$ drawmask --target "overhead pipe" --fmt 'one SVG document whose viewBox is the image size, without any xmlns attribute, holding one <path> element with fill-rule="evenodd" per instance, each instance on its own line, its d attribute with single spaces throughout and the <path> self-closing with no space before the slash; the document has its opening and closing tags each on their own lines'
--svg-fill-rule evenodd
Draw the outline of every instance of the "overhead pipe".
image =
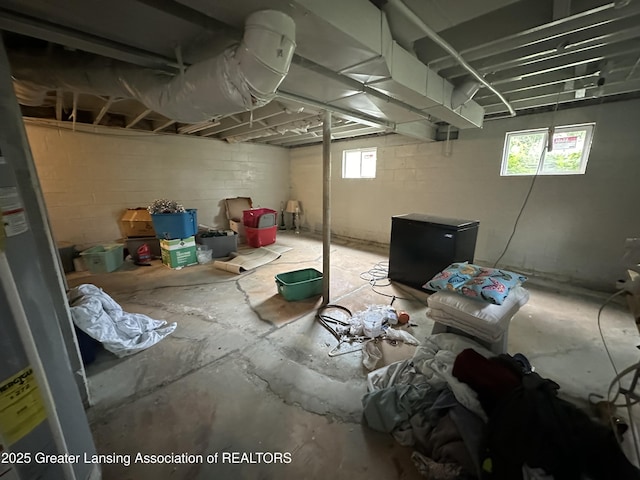
<svg viewBox="0 0 640 480">
<path fill-rule="evenodd" d="M 469 64 L 464 59 L 452 46 L 441 37 L 430 27 L 423 22 L 421 18 L 417 15 L 401 0 L 389 0 L 389 4 L 401 13 L 410 21 L 422 30 L 426 35 L 451 56 L 467 71 L 479 82 L 493 93 L 502 101 L 509 111 L 511 117 L 515 116 L 516 112 L 503 95 L 488 82 Z"/>
</svg>

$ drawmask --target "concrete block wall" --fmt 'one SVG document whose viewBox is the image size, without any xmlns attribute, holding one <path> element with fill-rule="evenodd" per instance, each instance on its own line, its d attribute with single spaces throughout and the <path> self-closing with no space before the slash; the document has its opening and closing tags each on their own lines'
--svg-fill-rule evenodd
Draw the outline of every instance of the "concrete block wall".
<svg viewBox="0 0 640 480">
<path fill-rule="evenodd" d="M 500 166 L 506 132 L 559 125 L 597 122 L 586 175 L 538 176 L 509 248 L 500 262 L 501 266 L 602 290 L 611 290 L 622 272 L 621 259 L 625 237 L 640 236 L 639 192 L 640 182 L 640 99 L 486 122 L 483 129 L 461 131 L 460 139 L 451 142 L 419 143 L 397 136 L 376 137 L 332 144 L 332 232 L 337 235 L 385 243 L 390 240 L 391 216 L 414 212 L 481 221 L 476 249 L 476 262 L 492 265 L 503 251 L 534 177 L 500 177 Z M 303 209 L 302 223 L 304 228 L 320 233 L 322 220 L 322 151 L 320 146 L 291 149 L 291 193 L 301 201 Z M 342 151 L 348 148 L 378 147 L 377 175 L 375 179 L 341 179 Z"/>
<path fill-rule="evenodd" d="M 56 241 L 72 242 L 81 248 L 104 242 L 112 242 L 122 237 L 118 224 L 119 219 L 125 208 L 147 206 L 158 197 L 176 200 L 187 208 L 197 208 L 198 222 L 228 229 L 223 199 L 238 196 L 247 196 L 253 199 L 254 205 L 279 210 L 280 203 L 289 198 L 289 152 L 284 148 L 246 144 L 233 144 L 205 138 L 191 138 L 76 125 L 75 132 L 64 126 L 37 123 L 26 120 L 26 129 L 45 199 L 47 209 Z"/>
</svg>

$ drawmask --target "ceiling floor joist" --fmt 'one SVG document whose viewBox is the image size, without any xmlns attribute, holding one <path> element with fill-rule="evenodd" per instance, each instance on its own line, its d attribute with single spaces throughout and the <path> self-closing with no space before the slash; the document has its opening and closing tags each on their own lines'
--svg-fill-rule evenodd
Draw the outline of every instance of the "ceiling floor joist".
<svg viewBox="0 0 640 480">
<path fill-rule="evenodd" d="M 108 99 L 98 114 L 95 118 L 93 122 L 94 125 L 98 125 L 113 103 L 115 99 L 114 97 L 109 97 Z"/>
<path fill-rule="evenodd" d="M 640 14 L 640 2 L 634 2 L 623 8 L 616 9 L 615 4 L 612 2 L 605 5 L 570 16 L 511 35 L 478 46 L 463 50 L 459 53 L 468 61 L 472 62 L 483 58 L 501 54 L 515 49 L 533 45 L 553 39 L 557 39 L 559 45 L 562 38 L 583 30 L 589 29 Z M 427 63 L 430 67 L 439 72 L 445 69 L 455 66 L 457 62 L 449 57 L 443 57 Z"/>
<path fill-rule="evenodd" d="M 137 116 L 130 122 L 124 127 L 128 129 L 131 128 L 141 121 L 143 119 L 149 115 L 152 111 L 151 109 L 146 109 Z"/>
</svg>

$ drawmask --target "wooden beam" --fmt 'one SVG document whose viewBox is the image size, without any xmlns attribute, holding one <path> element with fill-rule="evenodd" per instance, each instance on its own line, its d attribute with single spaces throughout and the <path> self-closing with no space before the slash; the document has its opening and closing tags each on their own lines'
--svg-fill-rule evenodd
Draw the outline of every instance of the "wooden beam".
<svg viewBox="0 0 640 480">
<path fill-rule="evenodd" d="M 176 120 L 169 120 L 154 129 L 153 128 L 153 132 L 157 132 L 162 130 L 166 128 L 175 123 L 176 123 Z"/>
<path fill-rule="evenodd" d="M 255 110 L 253 113 L 253 121 L 251 118 L 251 112 L 245 112 L 241 114 L 237 114 L 241 121 L 241 123 L 222 122 L 221 125 L 223 128 L 218 129 L 214 132 L 210 132 L 206 136 L 214 135 L 246 125 L 262 120 L 285 113 L 285 109 L 277 102 L 272 101 L 268 104 Z"/>
<path fill-rule="evenodd" d="M 151 109 L 147 109 L 141 113 L 136 117 L 128 124 L 127 124 L 125 128 L 130 128 L 134 126 L 152 112 L 152 110 Z"/>
<path fill-rule="evenodd" d="M 56 119 L 58 121 L 62 121 L 62 116 L 63 98 L 63 94 L 61 89 L 57 89 L 56 92 L 56 109 L 55 107 Z"/>
<path fill-rule="evenodd" d="M 98 125 L 104 116 L 108 111 L 114 101 L 114 97 L 109 97 L 105 104 L 97 116 L 94 120 L 93 125 Z"/>
<path fill-rule="evenodd" d="M 210 128 L 220 125 L 220 121 L 208 121 L 206 122 L 202 122 L 200 123 L 187 125 L 179 128 L 177 133 L 184 134 L 191 134 Z"/>
</svg>

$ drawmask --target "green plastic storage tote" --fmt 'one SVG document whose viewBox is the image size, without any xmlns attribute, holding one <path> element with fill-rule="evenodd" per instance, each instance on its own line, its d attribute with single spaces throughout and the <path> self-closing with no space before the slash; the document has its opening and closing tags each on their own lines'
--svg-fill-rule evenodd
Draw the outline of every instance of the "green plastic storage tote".
<svg viewBox="0 0 640 480">
<path fill-rule="evenodd" d="M 315 269 L 310 268 L 283 273 L 275 275 L 275 279 L 279 293 L 288 301 L 295 301 L 305 299 L 322 293 L 322 289 L 323 277 L 322 273 Z"/>
</svg>

